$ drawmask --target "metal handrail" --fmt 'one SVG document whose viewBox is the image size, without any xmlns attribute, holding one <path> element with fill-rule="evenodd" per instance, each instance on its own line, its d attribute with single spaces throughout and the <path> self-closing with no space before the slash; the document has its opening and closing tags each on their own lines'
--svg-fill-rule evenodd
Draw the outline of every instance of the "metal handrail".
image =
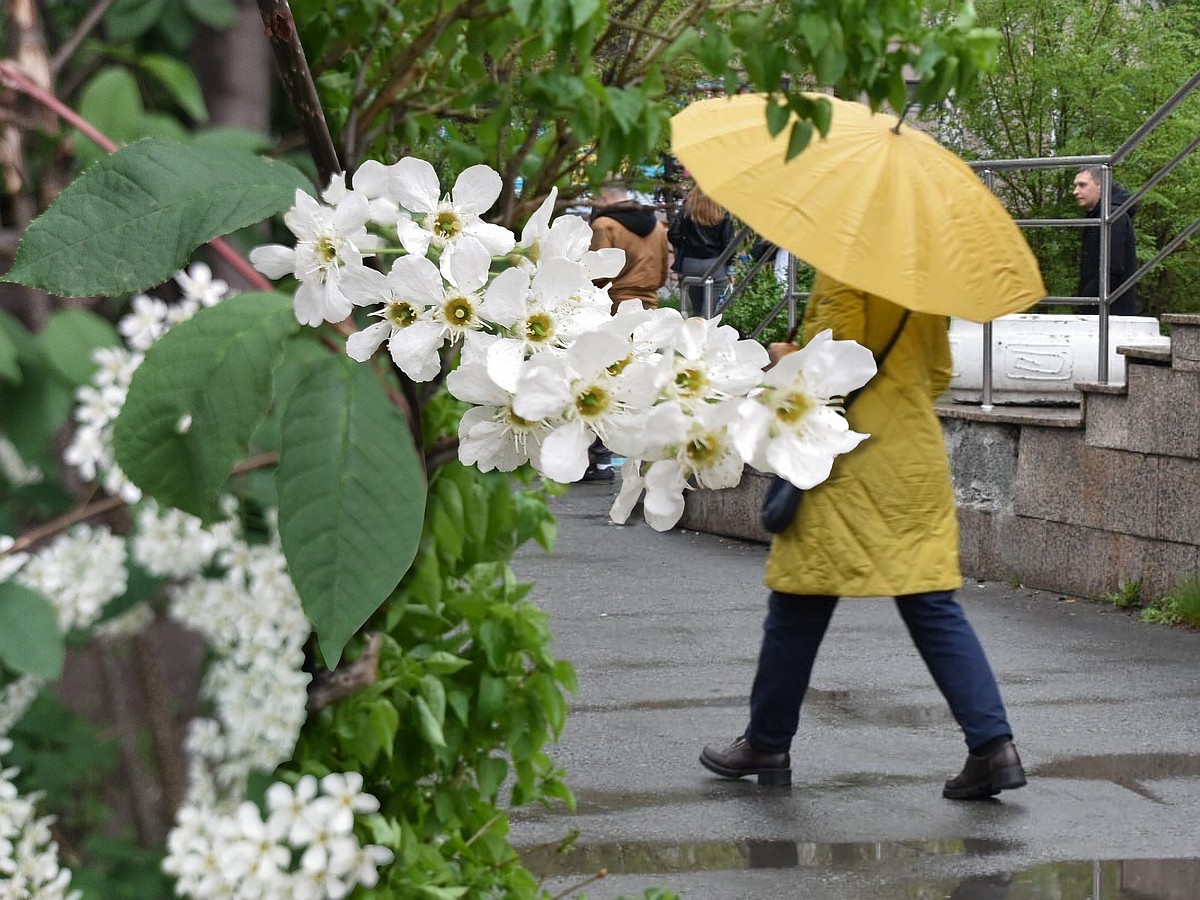
<svg viewBox="0 0 1200 900">
<path fill-rule="evenodd" d="M 1200 135 L 1153 175 L 1117 209 L 1111 209 L 1112 168 L 1127 157 L 1175 110 L 1182 101 L 1200 86 L 1199 70 L 1164 103 L 1112 154 L 1101 155 L 973 161 L 969 164 L 994 191 L 996 172 L 1011 170 L 1078 168 L 1100 166 L 1102 175 L 1098 217 L 1081 219 L 1016 219 L 1019 227 L 1100 227 L 1097 297 L 1046 297 L 1038 303 L 1067 303 L 1075 305 L 1096 305 L 1098 309 L 1098 349 L 1097 378 L 1103 383 L 1109 382 L 1109 317 L 1111 304 L 1139 283 L 1145 275 L 1159 264 L 1193 234 L 1200 230 L 1200 217 L 1188 225 L 1150 260 L 1114 289 L 1109 283 L 1109 258 L 1112 225 L 1200 146 Z M 983 330 L 983 375 L 981 405 L 985 410 L 992 408 L 992 323 L 985 323 Z"/>
</svg>

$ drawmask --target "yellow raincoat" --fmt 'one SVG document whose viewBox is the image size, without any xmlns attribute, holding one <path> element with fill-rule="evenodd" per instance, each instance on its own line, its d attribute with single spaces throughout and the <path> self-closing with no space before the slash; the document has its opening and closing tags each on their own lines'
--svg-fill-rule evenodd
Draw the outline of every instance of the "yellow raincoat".
<svg viewBox="0 0 1200 900">
<path fill-rule="evenodd" d="M 830 478 L 805 494 L 794 523 L 773 540 L 764 578 L 768 587 L 781 592 L 856 597 L 892 596 L 960 588 L 962 581 L 959 565 L 957 517 L 948 460 L 932 400 L 945 390 L 952 374 L 946 317 L 913 312 L 884 365 L 847 412 L 851 429 L 872 435 L 853 450 L 835 460 Z M 899 325 L 903 310 L 894 304 L 818 274 L 804 317 L 804 334 L 809 337 L 831 327 L 834 339 L 853 339 L 880 355 Z"/>
</svg>

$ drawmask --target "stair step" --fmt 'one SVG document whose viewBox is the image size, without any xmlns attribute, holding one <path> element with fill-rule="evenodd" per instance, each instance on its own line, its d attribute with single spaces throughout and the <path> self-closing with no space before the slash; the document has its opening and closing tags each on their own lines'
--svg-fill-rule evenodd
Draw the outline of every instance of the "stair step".
<svg viewBox="0 0 1200 900">
<path fill-rule="evenodd" d="M 1172 360 L 1171 347 L 1126 345 L 1115 347 L 1118 354 L 1125 356 L 1127 360 L 1154 365 L 1169 366 Z"/>
<path fill-rule="evenodd" d="M 1086 394 L 1087 393 L 1118 395 L 1123 395 L 1127 394 L 1127 384 L 1123 382 L 1119 383 L 1083 382 L 1076 382 L 1074 386 L 1076 390 Z"/>
</svg>

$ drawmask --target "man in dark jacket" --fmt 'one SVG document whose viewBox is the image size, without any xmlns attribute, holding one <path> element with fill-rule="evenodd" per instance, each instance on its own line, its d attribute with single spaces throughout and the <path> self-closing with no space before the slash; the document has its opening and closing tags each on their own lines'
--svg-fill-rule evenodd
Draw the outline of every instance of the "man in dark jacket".
<svg viewBox="0 0 1200 900">
<path fill-rule="evenodd" d="M 1136 204 L 1111 223 L 1109 265 L 1109 290 L 1110 294 L 1137 270 L 1136 248 L 1132 217 L 1137 208 Z M 1101 227 L 1083 227 L 1079 282 L 1077 297 L 1099 297 L 1100 245 Z M 1086 216 L 1098 218 L 1100 209 L 1102 169 L 1098 166 L 1088 166 L 1079 171 L 1074 180 L 1073 194 Z M 1136 285 L 1110 305 L 1110 313 L 1116 315 L 1137 315 Z M 1130 197 L 1130 191 L 1113 182 L 1110 200 L 1110 210 L 1116 209 Z M 1083 307 L 1080 312 L 1089 313 L 1098 312 L 1096 307 Z"/>
</svg>

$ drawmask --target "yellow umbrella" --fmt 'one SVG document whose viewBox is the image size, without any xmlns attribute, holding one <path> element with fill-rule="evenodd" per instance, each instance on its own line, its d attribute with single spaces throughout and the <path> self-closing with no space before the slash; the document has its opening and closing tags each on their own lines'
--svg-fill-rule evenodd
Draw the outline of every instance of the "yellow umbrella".
<svg viewBox="0 0 1200 900">
<path fill-rule="evenodd" d="M 1046 295 L 1038 265 L 1018 227 L 1000 202 L 962 160 L 921 132 L 886 114 L 874 114 L 864 105 L 827 97 L 834 109 L 827 138 L 816 136 L 800 155 L 786 163 L 787 128 L 772 139 L 765 123 L 765 97 L 759 94 L 697 101 L 672 118 L 672 149 L 703 190 L 764 237 L 836 279 L 916 311 L 958 316 L 980 322 L 1025 309 Z"/>
</svg>

